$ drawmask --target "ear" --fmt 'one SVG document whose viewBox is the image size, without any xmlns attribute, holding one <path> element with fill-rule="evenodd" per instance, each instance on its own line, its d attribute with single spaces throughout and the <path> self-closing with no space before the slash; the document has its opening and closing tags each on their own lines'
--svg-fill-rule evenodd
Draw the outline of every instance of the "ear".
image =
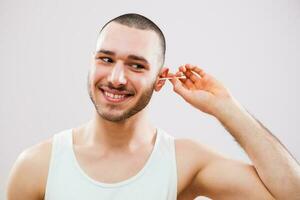
<svg viewBox="0 0 300 200">
<path fill-rule="evenodd" d="M 157 92 L 161 90 L 161 89 L 164 85 L 166 81 L 167 80 L 161 80 L 158 78 L 164 78 L 168 76 L 169 68 L 163 67 L 160 71 L 158 75 L 158 77 L 155 84 L 154 90 Z"/>
</svg>

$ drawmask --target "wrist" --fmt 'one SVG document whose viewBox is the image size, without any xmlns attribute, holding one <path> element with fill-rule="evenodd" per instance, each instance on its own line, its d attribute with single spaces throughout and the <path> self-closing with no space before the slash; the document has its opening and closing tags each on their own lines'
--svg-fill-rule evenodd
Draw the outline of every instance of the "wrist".
<svg viewBox="0 0 300 200">
<path fill-rule="evenodd" d="M 231 120 L 239 116 L 240 116 L 241 113 L 246 112 L 244 108 L 242 106 L 237 100 L 232 97 L 232 98 L 229 99 L 220 104 L 217 108 L 214 113 L 214 116 L 221 122 L 225 122 L 229 120 Z"/>
</svg>

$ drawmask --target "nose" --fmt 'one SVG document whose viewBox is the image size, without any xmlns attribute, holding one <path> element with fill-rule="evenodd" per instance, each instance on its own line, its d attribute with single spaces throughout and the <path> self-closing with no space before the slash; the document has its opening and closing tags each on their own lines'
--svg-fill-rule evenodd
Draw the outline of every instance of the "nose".
<svg viewBox="0 0 300 200">
<path fill-rule="evenodd" d="M 116 64 L 114 65 L 110 75 L 109 76 L 108 80 L 113 86 L 117 88 L 121 86 L 122 85 L 126 85 L 127 81 L 125 77 L 124 68 L 124 66 L 122 62 L 116 62 Z"/>
</svg>

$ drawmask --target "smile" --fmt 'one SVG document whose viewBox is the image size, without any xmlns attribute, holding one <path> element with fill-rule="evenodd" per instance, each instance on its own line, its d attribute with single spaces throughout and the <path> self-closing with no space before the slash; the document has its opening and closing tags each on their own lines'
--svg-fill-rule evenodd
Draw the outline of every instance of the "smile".
<svg viewBox="0 0 300 200">
<path fill-rule="evenodd" d="M 104 91 L 105 96 L 115 99 L 124 99 L 125 97 L 125 95 L 119 95 L 110 93 L 105 91 L 105 93 Z"/>
<path fill-rule="evenodd" d="M 131 97 L 134 95 L 127 92 L 127 93 L 125 92 L 121 92 L 113 90 L 103 88 L 99 88 L 104 97 L 108 102 L 115 103 L 121 103 L 127 101 Z"/>
</svg>

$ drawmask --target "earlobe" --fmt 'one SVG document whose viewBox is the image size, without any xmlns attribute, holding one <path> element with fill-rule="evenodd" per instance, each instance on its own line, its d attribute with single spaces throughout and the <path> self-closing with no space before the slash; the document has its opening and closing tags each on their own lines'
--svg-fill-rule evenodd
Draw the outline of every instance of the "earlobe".
<svg viewBox="0 0 300 200">
<path fill-rule="evenodd" d="M 164 85 L 166 81 L 167 80 L 161 80 L 158 78 L 164 78 L 168 76 L 169 68 L 163 67 L 160 72 L 154 88 L 155 91 L 157 92 L 161 90 L 161 89 Z"/>
<path fill-rule="evenodd" d="M 158 81 L 155 86 L 154 89 L 156 92 L 160 91 L 161 89 L 164 85 L 166 80 L 158 80 Z"/>
</svg>

